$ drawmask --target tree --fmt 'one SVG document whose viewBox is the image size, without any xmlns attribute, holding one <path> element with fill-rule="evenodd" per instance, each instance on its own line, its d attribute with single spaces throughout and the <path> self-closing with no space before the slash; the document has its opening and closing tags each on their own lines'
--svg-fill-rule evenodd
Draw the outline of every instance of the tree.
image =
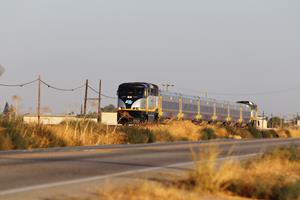
<svg viewBox="0 0 300 200">
<path fill-rule="evenodd" d="M 8 103 L 9 102 L 6 102 L 3 112 L 4 115 L 7 115 L 9 113 L 9 109 L 10 107 Z"/>
<path fill-rule="evenodd" d="M 8 102 L 6 102 L 5 107 L 3 111 L 3 116 L 4 114 L 5 119 L 11 120 L 16 117 L 15 112 L 15 110 L 13 106 L 8 104 Z"/>
<path fill-rule="evenodd" d="M 117 109 L 116 108 L 113 104 L 109 104 L 111 105 L 108 105 L 103 108 L 102 109 L 103 112 L 116 112 Z"/>
<path fill-rule="evenodd" d="M 5 72 L 5 68 L 1 65 L 0 66 L 0 76 Z"/>
<path fill-rule="evenodd" d="M 273 128 L 279 128 L 281 126 L 282 120 L 280 117 L 278 117 L 274 116 L 276 117 L 271 117 L 268 121 L 268 127 Z"/>
</svg>

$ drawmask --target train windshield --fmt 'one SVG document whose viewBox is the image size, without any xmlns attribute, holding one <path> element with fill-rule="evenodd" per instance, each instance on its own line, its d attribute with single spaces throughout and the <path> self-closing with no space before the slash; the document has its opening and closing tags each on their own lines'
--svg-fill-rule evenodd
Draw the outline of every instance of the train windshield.
<svg viewBox="0 0 300 200">
<path fill-rule="evenodd" d="M 118 92 L 119 97 L 125 97 L 129 96 L 136 97 L 142 97 L 144 96 L 145 88 L 144 86 L 128 85 L 126 86 L 120 86 Z"/>
</svg>

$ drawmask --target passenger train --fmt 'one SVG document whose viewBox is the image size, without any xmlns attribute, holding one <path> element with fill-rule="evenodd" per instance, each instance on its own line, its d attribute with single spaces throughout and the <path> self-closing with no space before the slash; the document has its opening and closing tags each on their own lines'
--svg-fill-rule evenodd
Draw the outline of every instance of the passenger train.
<svg viewBox="0 0 300 200">
<path fill-rule="evenodd" d="M 160 90 L 158 86 L 154 84 L 142 82 L 133 82 L 129 83 L 124 83 L 119 86 L 117 94 L 118 94 L 118 122 L 121 124 L 133 123 L 150 122 L 167 119 L 190 120 L 197 122 L 217 122 L 235 124 L 247 124 L 251 123 L 254 124 L 257 112 L 257 106 L 253 103 L 249 101 L 240 101 L 235 103 L 217 100 L 209 98 L 196 96 L 190 96 L 182 94 Z"/>
</svg>

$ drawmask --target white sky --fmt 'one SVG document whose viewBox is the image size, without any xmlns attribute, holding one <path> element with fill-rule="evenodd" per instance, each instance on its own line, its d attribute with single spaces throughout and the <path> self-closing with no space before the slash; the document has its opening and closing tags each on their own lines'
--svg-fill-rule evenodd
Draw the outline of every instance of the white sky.
<svg viewBox="0 0 300 200">
<path fill-rule="evenodd" d="M 15 83 L 24 82 L 34 79 L 40 74 L 45 81 L 57 86 L 69 88 L 83 84 L 86 78 L 90 79 L 93 86 L 97 88 L 98 80 L 102 78 L 105 95 L 115 96 L 117 85 L 123 82 L 138 81 L 149 81 L 157 84 L 170 83 L 176 86 L 171 90 L 199 96 L 198 91 L 207 92 L 211 97 L 227 100 L 253 100 L 268 114 L 286 114 L 300 112 L 300 89 L 275 94 L 234 96 L 212 95 L 212 93 L 257 93 L 278 90 L 300 86 L 299 76 L 300 72 L 300 0 L 189 0 L 185 1 L 169 0 L 108 0 L 0 0 L 0 63 L 7 70 L 0 78 L 0 83 Z M 42 105 L 51 107 L 56 114 L 73 110 L 79 112 L 83 97 L 84 90 L 74 93 L 63 93 L 43 88 Z M 11 101 L 12 95 L 21 95 L 24 113 L 35 108 L 36 98 L 36 85 L 21 89 L 0 87 L 0 107 L 4 108 L 4 101 Z M 104 98 L 104 104 L 116 102 Z"/>
</svg>

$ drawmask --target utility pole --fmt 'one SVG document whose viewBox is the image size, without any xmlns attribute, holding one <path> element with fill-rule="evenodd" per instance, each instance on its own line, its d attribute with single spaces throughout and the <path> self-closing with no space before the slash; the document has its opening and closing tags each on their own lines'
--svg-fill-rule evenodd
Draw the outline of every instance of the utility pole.
<svg viewBox="0 0 300 200">
<path fill-rule="evenodd" d="M 262 129 L 264 129 L 264 128 L 265 114 L 263 110 L 262 123 Z"/>
<path fill-rule="evenodd" d="M 87 100 L 88 96 L 88 79 L 86 79 L 85 91 L 84 104 L 84 108 L 83 115 L 86 116 L 87 112 L 86 114 L 87 110 L 87 102 L 88 98 Z"/>
<path fill-rule="evenodd" d="M 174 87 L 174 85 L 172 84 L 162 84 L 163 87 L 165 87 L 165 91 L 168 91 L 169 89 L 169 87 Z"/>
<path fill-rule="evenodd" d="M 97 118 L 98 123 L 101 123 L 102 121 L 102 115 L 101 106 L 101 102 L 102 88 L 102 82 L 100 79 L 99 84 L 99 89 L 98 104 L 98 120 Z"/>
<path fill-rule="evenodd" d="M 40 117 L 41 113 L 40 111 L 41 107 L 41 77 L 39 74 L 38 81 L 38 98 L 37 113 L 38 121 L 38 125 L 40 125 L 40 119 L 41 115 Z"/>
</svg>

